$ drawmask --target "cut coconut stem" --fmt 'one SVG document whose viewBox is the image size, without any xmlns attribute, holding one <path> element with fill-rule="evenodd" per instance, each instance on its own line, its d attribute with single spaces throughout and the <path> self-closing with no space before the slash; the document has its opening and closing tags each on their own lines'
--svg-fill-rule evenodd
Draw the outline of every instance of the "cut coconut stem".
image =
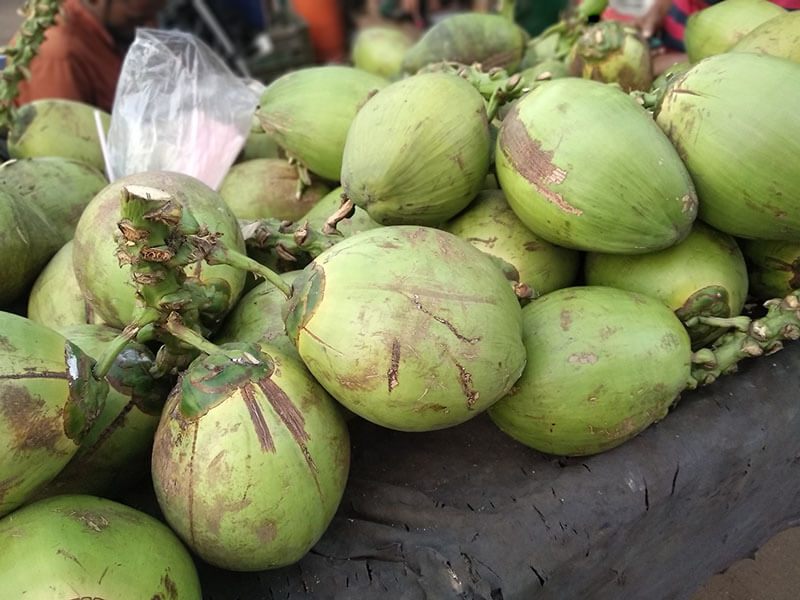
<svg viewBox="0 0 800 600">
<path fill-rule="evenodd" d="M 767 312 L 762 318 L 752 320 L 744 315 L 728 319 L 713 317 L 697 317 L 691 320 L 704 324 L 729 328 L 730 330 L 718 339 L 712 347 L 699 350 L 692 355 L 692 376 L 696 383 L 693 387 L 714 382 L 720 375 L 735 372 L 738 362 L 742 359 L 776 352 L 783 348 L 783 341 L 800 339 L 800 290 L 796 290 L 782 299 L 773 299 L 764 303 Z"/>
</svg>

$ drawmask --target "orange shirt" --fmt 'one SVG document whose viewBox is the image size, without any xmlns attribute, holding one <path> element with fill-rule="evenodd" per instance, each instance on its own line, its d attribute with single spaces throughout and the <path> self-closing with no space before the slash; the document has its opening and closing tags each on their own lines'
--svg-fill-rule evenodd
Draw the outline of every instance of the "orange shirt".
<svg viewBox="0 0 800 600">
<path fill-rule="evenodd" d="M 56 24 L 49 28 L 36 56 L 30 62 L 31 79 L 19 84 L 19 93 L 14 102 L 18 105 L 40 98 L 62 98 L 81 101 L 111 112 L 114 96 L 124 57 L 115 47 L 114 41 L 97 18 L 84 7 L 80 0 L 63 0 L 63 13 Z"/>
</svg>

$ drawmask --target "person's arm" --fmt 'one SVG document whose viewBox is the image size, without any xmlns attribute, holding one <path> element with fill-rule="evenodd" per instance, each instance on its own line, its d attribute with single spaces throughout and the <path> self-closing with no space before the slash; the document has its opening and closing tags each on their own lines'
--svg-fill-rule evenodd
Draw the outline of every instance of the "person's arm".
<svg viewBox="0 0 800 600">
<path fill-rule="evenodd" d="M 654 35 L 660 28 L 672 4 L 672 0 L 655 0 L 650 8 L 643 16 L 638 18 L 635 22 L 645 38 L 648 39 Z"/>
</svg>

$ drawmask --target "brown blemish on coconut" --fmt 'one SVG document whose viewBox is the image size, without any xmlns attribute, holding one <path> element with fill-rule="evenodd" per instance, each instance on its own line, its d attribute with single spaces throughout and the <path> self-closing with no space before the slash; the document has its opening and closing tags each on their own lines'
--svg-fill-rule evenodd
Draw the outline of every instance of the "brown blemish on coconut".
<svg viewBox="0 0 800 600">
<path fill-rule="evenodd" d="M 277 535 L 277 525 L 272 521 L 266 521 L 255 528 L 256 534 L 261 542 L 266 544 L 272 542 Z"/>
<path fill-rule="evenodd" d="M 605 326 L 599 329 L 598 334 L 600 340 L 605 341 L 612 337 L 620 328 L 608 326 Z"/>
<path fill-rule="evenodd" d="M 0 351 L 10 353 L 15 351 L 16 347 L 11 343 L 9 339 L 5 336 L 0 335 Z"/>
<path fill-rule="evenodd" d="M 391 358 L 391 364 L 387 373 L 388 389 L 389 393 L 399 385 L 398 374 L 400 355 L 400 340 L 394 339 L 392 343 Z"/>
<path fill-rule="evenodd" d="M 570 311 L 566 310 L 562 310 L 560 314 L 560 326 L 563 331 L 567 331 L 571 324 L 571 315 Z"/>
<path fill-rule="evenodd" d="M 70 560 L 71 560 L 81 567 L 85 569 L 79 560 L 72 554 L 67 550 L 63 548 L 59 548 L 56 553 L 64 556 Z"/>
<path fill-rule="evenodd" d="M 72 519 L 78 522 L 88 530 L 94 532 L 99 533 L 106 529 L 109 525 L 108 519 L 102 514 L 98 512 L 90 510 L 58 510 L 67 517 Z"/>
<path fill-rule="evenodd" d="M 166 594 L 165 600 L 177 600 L 179 597 L 179 591 L 176 584 L 170 577 L 168 572 L 165 572 L 161 579 L 161 583 Z"/>
<path fill-rule="evenodd" d="M 267 452 L 276 453 L 276 448 L 264 416 L 258 403 L 255 396 L 255 390 L 251 382 L 241 388 L 242 397 L 248 410 L 252 422 L 260 445 L 263 451 Z"/>
<path fill-rule="evenodd" d="M 456 362 L 456 365 L 459 371 L 459 382 L 463 393 L 467 400 L 467 408 L 471 410 L 479 398 L 479 391 L 472 389 L 473 387 L 472 376 L 462 365 Z"/>
<path fill-rule="evenodd" d="M 318 479 L 318 469 L 308 449 L 307 444 L 311 437 L 305 429 L 305 420 L 303 414 L 295 405 L 284 391 L 270 378 L 262 378 L 257 384 L 301 450 L 319 492 L 322 493 Z"/>
<path fill-rule="evenodd" d="M 413 302 L 416 308 L 436 321 L 442 324 L 446 327 L 460 340 L 472 344 L 477 343 L 481 339 L 480 337 L 470 338 L 464 336 L 456 329 L 454 325 L 442 317 L 433 314 L 421 304 L 420 296 L 417 294 L 413 294 Z"/>
<path fill-rule="evenodd" d="M 550 186 L 561 184 L 567 178 L 567 172 L 553 163 L 553 153 L 544 151 L 539 143 L 531 138 L 525 126 L 519 118 L 519 109 L 514 109 L 504 120 L 502 129 L 501 146 L 503 154 L 512 166 L 516 172 L 532 184 L 536 191 L 564 212 L 577 216 L 583 215 L 583 211 L 569 204 L 560 193 L 553 191 Z"/>
<path fill-rule="evenodd" d="M 594 353 L 577 353 L 569 355 L 568 359 L 568 363 L 591 364 L 597 363 L 598 358 Z"/>
<path fill-rule="evenodd" d="M 3 401 L 0 405 L 0 412 L 5 422 L 9 424 L 13 438 L 10 445 L 12 449 L 18 452 L 44 449 L 55 455 L 62 455 L 66 453 L 57 448 L 59 440 L 65 436 L 63 417 L 60 412 L 49 415 L 45 401 L 41 398 L 32 396 L 26 388 L 13 385 L 7 385 L 2 388 Z"/>
<path fill-rule="evenodd" d="M 21 474 L 17 473 L 6 479 L 0 481 L 0 505 L 4 500 L 6 495 L 17 483 L 21 476 Z"/>
</svg>

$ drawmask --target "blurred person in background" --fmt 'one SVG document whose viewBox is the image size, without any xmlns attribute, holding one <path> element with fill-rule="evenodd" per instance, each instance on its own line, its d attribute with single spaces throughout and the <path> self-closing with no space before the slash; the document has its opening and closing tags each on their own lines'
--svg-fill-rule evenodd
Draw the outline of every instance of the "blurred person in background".
<svg viewBox="0 0 800 600">
<path fill-rule="evenodd" d="M 30 79 L 19 84 L 19 93 L 14 103 L 19 105 L 41 98 L 60 98 L 81 101 L 111 113 L 116 86 L 126 52 L 135 38 L 136 27 L 155 27 L 158 12 L 164 7 L 166 0 L 64 0 L 57 23 L 48 29 L 37 54 L 30 62 Z"/>
<path fill-rule="evenodd" d="M 654 73 L 658 74 L 670 66 L 688 60 L 685 50 L 684 41 L 685 28 L 688 16 L 723 0 L 653 0 L 652 4 L 647 12 L 635 22 L 646 39 L 657 38 L 663 45 L 663 50 L 655 54 L 653 66 Z M 770 0 L 776 4 L 790 10 L 800 9 L 800 0 Z"/>
</svg>

